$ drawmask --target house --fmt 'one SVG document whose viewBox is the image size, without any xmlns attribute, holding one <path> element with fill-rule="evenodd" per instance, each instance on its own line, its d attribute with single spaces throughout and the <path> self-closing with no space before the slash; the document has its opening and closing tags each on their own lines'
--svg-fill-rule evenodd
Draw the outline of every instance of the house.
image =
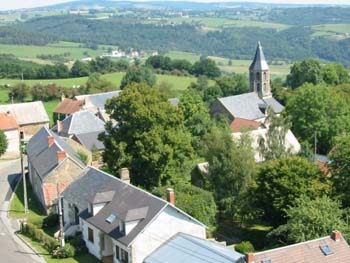
<svg viewBox="0 0 350 263">
<path fill-rule="evenodd" d="M 39 201 L 46 211 L 50 212 L 55 204 L 60 193 L 80 175 L 81 171 L 85 168 L 85 164 L 82 162 L 78 153 L 61 138 L 56 134 L 45 127 L 42 127 L 28 142 L 27 147 L 27 151 L 29 174 L 29 179 L 32 186 L 33 190 Z"/>
<path fill-rule="evenodd" d="M 77 180 L 63 191 L 63 210 L 66 233 L 72 233 L 71 229 L 80 229 L 89 251 L 99 259 L 109 258 L 110 262 L 127 262 L 140 263 L 156 249 L 177 233 L 182 232 L 200 238 L 206 238 L 206 227 L 201 223 L 178 208 L 174 205 L 175 197 L 173 190 L 168 189 L 168 199 L 171 203 L 161 199 L 141 189 L 129 184 L 129 173 L 127 169 L 121 169 L 120 179 L 92 167 L 88 167 Z"/>
<path fill-rule="evenodd" d="M 266 120 L 267 114 L 267 110 L 270 106 L 274 114 L 278 115 L 282 112 L 284 108 L 278 101 L 274 99 L 271 90 L 269 68 L 260 43 L 259 41 L 254 58 L 249 68 L 249 72 L 250 92 L 233 96 L 218 98 L 212 105 L 210 111 L 212 116 L 224 115 L 228 119 L 232 132 L 233 138 L 240 138 L 243 132 L 247 132 L 253 138 L 252 147 L 254 148 L 256 161 L 264 161 L 259 152 L 259 146 L 263 141 L 266 145 L 266 137 L 269 127 L 269 126 Z M 290 129 L 288 130 L 285 137 L 285 148 L 294 154 L 300 151 L 300 144 Z"/>
<path fill-rule="evenodd" d="M 20 153 L 19 151 L 20 147 L 20 137 L 19 126 L 16 121 L 15 117 L 10 113 L 0 113 L 0 128 L 4 133 L 7 139 L 8 145 L 6 151 L 1 157 L 2 158 L 18 158 L 18 157 Z"/>
<path fill-rule="evenodd" d="M 255 253 L 250 253 L 246 254 L 246 262 L 249 263 L 296 263 L 294 262 L 303 263 L 328 263 L 349 262 L 350 256 L 350 247 L 339 231 L 334 231 L 331 235 L 313 240 L 273 249 Z"/>
<path fill-rule="evenodd" d="M 96 149 L 101 150 L 105 148 L 102 142 L 98 140 L 98 135 L 105 131 L 105 123 L 88 110 L 82 110 L 74 113 L 70 115 L 63 120 L 62 121 L 58 120 L 57 125 L 52 128 L 52 130 L 62 137 L 71 138 L 77 142 L 85 147 L 86 149 L 91 150 L 95 147 Z"/>
<path fill-rule="evenodd" d="M 142 262 L 147 263 L 160 263 L 158 262 L 176 263 L 180 262 L 187 263 L 194 263 L 211 262 L 215 263 L 219 262 L 224 263 L 244 263 L 244 255 L 237 252 L 232 248 L 230 248 L 216 242 L 196 237 L 183 233 L 178 233 L 159 247 Z"/>
<path fill-rule="evenodd" d="M 24 137 L 29 138 L 35 134 L 39 130 L 43 127 L 48 128 L 50 121 L 46 111 L 42 102 L 37 100 L 36 102 L 32 102 L 13 104 L 4 105 L 0 105 L 0 113 L 5 113 L 12 114 L 24 135 Z"/>
<path fill-rule="evenodd" d="M 84 102 L 83 109 L 88 110 L 95 114 L 96 114 L 100 111 L 104 112 L 105 110 L 105 105 L 108 99 L 113 98 L 111 97 L 119 96 L 121 90 L 117 90 L 119 91 L 115 91 L 102 93 L 95 94 L 85 95 L 74 96 L 76 100 L 79 100 Z"/>
<path fill-rule="evenodd" d="M 62 120 L 64 119 L 75 112 L 79 111 L 82 109 L 83 105 L 83 101 L 74 99 L 66 98 L 63 95 L 59 104 L 58 104 L 54 110 L 53 115 L 54 113 L 54 120 Z"/>
</svg>

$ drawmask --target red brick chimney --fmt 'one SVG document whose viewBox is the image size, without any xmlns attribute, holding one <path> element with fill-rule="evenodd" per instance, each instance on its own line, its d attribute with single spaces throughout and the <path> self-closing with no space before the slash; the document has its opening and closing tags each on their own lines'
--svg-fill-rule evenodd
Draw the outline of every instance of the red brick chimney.
<svg viewBox="0 0 350 263">
<path fill-rule="evenodd" d="M 340 241 L 341 239 L 341 233 L 338 231 L 333 231 L 331 236 L 334 241 Z"/>
<path fill-rule="evenodd" d="M 249 263 L 254 263 L 255 262 L 254 259 L 254 254 L 252 253 L 246 253 L 245 258 L 246 256 L 246 262 Z"/>
<path fill-rule="evenodd" d="M 175 205 L 175 194 L 173 189 L 171 188 L 167 188 L 167 201 L 172 204 Z"/>
<path fill-rule="evenodd" d="M 54 141 L 54 136 L 48 136 L 47 139 L 48 143 L 48 147 L 51 147 L 54 143 L 55 139 Z"/>
<path fill-rule="evenodd" d="M 58 162 L 59 162 L 63 161 L 66 157 L 67 156 L 65 151 L 57 151 L 57 158 Z"/>
</svg>

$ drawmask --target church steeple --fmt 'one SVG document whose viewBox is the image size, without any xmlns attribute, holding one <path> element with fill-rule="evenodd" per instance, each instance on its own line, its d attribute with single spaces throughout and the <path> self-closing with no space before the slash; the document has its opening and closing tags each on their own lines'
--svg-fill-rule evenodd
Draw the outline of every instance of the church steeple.
<svg viewBox="0 0 350 263">
<path fill-rule="evenodd" d="M 264 98 L 270 97 L 272 96 L 271 92 L 270 83 L 269 68 L 265 58 L 261 44 L 258 41 L 258 44 L 254 58 L 249 68 L 249 70 L 250 88 L 251 92 L 256 92 L 261 99 Z"/>
</svg>

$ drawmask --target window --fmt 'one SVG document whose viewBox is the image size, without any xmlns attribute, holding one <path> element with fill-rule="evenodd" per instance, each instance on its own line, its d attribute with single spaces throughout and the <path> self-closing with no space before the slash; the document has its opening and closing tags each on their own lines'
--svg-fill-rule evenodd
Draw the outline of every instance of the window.
<svg viewBox="0 0 350 263">
<path fill-rule="evenodd" d="M 93 229 L 92 229 L 88 227 L 88 240 L 92 243 L 94 243 L 94 236 Z"/>
<path fill-rule="evenodd" d="M 264 92 L 267 92 L 267 86 L 265 82 L 264 85 Z"/>
<path fill-rule="evenodd" d="M 123 249 L 118 246 L 115 247 L 116 251 L 116 259 L 122 263 L 129 263 L 128 251 L 127 253 L 127 251 Z"/>
<path fill-rule="evenodd" d="M 117 216 L 115 214 L 111 214 L 107 217 L 106 221 L 111 224 L 116 218 Z"/>
<path fill-rule="evenodd" d="M 119 247 L 117 246 L 115 247 L 116 251 L 116 255 L 115 253 L 116 256 L 116 259 L 120 260 L 120 256 Z"/>
<path fill-rule="evenodd" d="M 329 246 L 327 245 L 321 245 L 320 248 L 324 255 L 327 256 L 333 254 L 333 252 Z"/>
<path fill-rule="evenodd" d="M 257 91 L 260 92 L 261 90 L 260 83 L 255 84 L 257 85 Z"/>
<path fill-rule="evenodd" d="M 122 249 L 121 250 L 121 262 L 124 263 L 128 263 L 129 262 L 128 259 L 128 252 Z"/>
<path fill-rule="evenodd" d="M 259 80 L 260 78 L 260 73 L 258 71 L 256 74 L 256 80 Z"/>
<path fill-rule="evenodd" d="M 267 73 L 265 72 L 263 73 L 264 77 L 264 81 L 268 80 L 267 79 Z"/>
</svg>

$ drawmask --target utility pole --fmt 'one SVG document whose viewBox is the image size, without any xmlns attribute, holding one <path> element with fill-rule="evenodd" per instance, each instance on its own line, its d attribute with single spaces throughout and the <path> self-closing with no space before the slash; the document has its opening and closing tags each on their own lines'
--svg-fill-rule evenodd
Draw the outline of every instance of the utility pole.
<svg viewBox="0 0 350 263">
<path fill-rule="evenodd" d="M 60 240 L 60 246 L 63 247 L 65 246 L 64 234 L 63 223 L 62 204 L 61 202 L 62 198 L 59 191 L 59 186 L 57 182 L 57 186 L 58 204 L 59 221 L 60 229 L 60 236 L 59 234 Z"/>
<path fill-rule="evenodd" d="M 24 201 L 24 213 L 26 214 L 28 213 L 28 209 L 27 192 L 26 181 L 26 177 L 24 169 L 23 157 L 23 153 L 25 150 L 26 145 L 25 144 L 24 139 L 24 135 L 23 131 L 20 131 L 20 150 L 21 166 L 21 170 L 23 183 Z"/>
</svg>

